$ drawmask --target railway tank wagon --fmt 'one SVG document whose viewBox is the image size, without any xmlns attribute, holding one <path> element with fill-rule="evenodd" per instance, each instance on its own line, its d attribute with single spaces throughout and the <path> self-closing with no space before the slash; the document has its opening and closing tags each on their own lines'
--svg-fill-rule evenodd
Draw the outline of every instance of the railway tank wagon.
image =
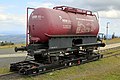
<svg viewBox="0 0 120 80">
<path fill-rule="evenodd" d="M 48 43 L 49 46 L 47 47 L 52 48 L 59 48 L 68 47 L 72 47 L 72 44 L 78 44 L 95 43 L 97 41 L 96 37 L 98 33 L 99 29 L 99 26 L 98 21 L 96 17 L 91 11 L 78 9 L 74 8 L 61 6 L 62 7 L 54 7 L 53 9 L 41 8 L 35 9 L 31 14 L 29 20 L 30 43 L 37 43 L 41 44 Z"/>
<path fill-rule="evenodd" d="M 35 59 L 33 60 L 18 62 L 14 63 L 10 65 L 10 70 L 13 71 L 18 71 L 22 74 L 27 74 L 42 73 L 53 69 L 66 67 L 74 65 L 78 65 L 81 63 L 97 60 L 103 56 L 98 53 L 94 52 L 95 49 L 97 49 L 97 47 L 103 47 L 106 45 L 103 43 L 97 43 L 97 36 L 99 29 L 99 24 L 96 15 L 95 15 L 90 11 L 76 8 L 64 6 L 60 6 L 56 7 L 52 8 L 54 9 L 42 8 L 36 8 L 38 9 L 30 8 L 27 9 L 33 9 L 33 11 L 30 15 L 29 20 L 28 18 L 27 31 L 26 44 L 28 44 L 24 47 L 18 48 L 16 46 L 15 50 L 16 52 L 19 51 L 26 50 L 28 53 L 28 55 L 33 57 Z M 26 67 L 26 63 L 28 67 Z"/>
</svg>

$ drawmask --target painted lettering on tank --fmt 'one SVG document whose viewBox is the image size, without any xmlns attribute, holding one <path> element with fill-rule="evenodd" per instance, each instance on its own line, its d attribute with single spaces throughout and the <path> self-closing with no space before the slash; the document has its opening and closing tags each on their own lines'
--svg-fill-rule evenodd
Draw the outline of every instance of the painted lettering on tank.
<svg viewBox="0 0 120 80">
<path fill-rule="evenodd" d="M 63 25 L 63 28 L 66 29 L 71 29 L 71 25 Z"/>
<path fill-rule="evenodd" d="M 59 16 L 59 19 L 62 20 L 62 16 Z"/>
<path fill-rule="evenodd" d="M 81 24 L 80 23 L 76 30 L 77 35 L 79 33 L 84 33 L 85 31 L 85 25 Z"/>
<path fill-rule="evenodd" d="M 89 32 L 92 32 L 96 30 L 96 28 L 94 22 L 89 23 L 89 21 L 86 25 L 86 28 L 89 29 Z"/>
<path fill-rule="evenodd" d="M 32 15 L 32 19 L 36 19 L 41 20 L 45 17 L 41 15 Z"/>
<path fill-rule="evenodd" d="M 61 17 L 63 16 L 59 16 L 60 21 L 62 21 L 63 25 L 63 29 L 71 29 L 71 20 L 63 18 Z"/>
<path fill-rule="evenodd" d="M 85 33 L 92 32 L 94 30 L 90 28 L 92 27 L 88 25 L 89 26 L 79 23 L 79 25 L 76 29 L 76 33 L 78 34 L 79 33 Z"/>
<path fill-rule="evenodd" d="M 76 18 L 77 22 L 76 34 L 81 33 L 87 33 L 91 32 L 95 30 L 94 26 L 93 22 L 94 24 L 94 20 L 88 19 Z M 85 21 L 86 22 L 87 21 L 89 23 L 85 24 L 81 24 L 84 23 L 80 21 Z"/>
<path fill-rule="evenodd" d="M 66 19 L 62 19 L 63 24 L 64 23 L 71 24 L 71 20 Z"/>
<path fill-rule="evenodd" d="M 32 18 L 32 19 L 36 19 L 37 17 L 37 15 L 33 15 Z"/>
<path fill-rule="evenodd" d="M 81 26 L 81 22 L 79 20 L 77 23 L 77 26 Z"/>
<path fill-rule="evenodd" d="M 63 28 L 66 29 L 71 29 L 71 20 L 63 19 L 62 20 L 63 24 Z"/>
<path fill-rule="evenodd" d="M 93 22 L 95 20 L 90 19 L 86 19 L 80 18 L 76 18 L 76 20 L 85 21 L 89 21 Z"/>
</svg>

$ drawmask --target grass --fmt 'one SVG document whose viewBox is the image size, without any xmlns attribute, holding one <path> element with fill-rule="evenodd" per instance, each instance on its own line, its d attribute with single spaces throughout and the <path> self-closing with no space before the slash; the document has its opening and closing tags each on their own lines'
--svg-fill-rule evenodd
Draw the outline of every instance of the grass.
<svg viewBox="0 0 120 80">
<path fill-rule="evenodd" d="M 18 47 L 25 46 L 25 44 L 17 44 L 13 45 L 10 45 L 0 46 L 0 49 L 11 48 Z"/>
<path fill-rule="evenodd" d="M 34 77 L 26 76 L 18 78 L 18 80 L 119 80 L 120 78 L 120 55 L 119 57 L 115 58 L 117 57 L 112 57 L 108 58 L 93 62 L 88 63 L 78 66 L 70 67 L 65 69 L 59 70 L 52 72 L 41 75 L 35 76 Z"/>
<path fill-rule="evenodd" d="M 44 74 L 36 76 L 24 76 L 18 77 L 14 79 L 10 79 L 13 80 L 120 80 L 120 56 L 112 56 L 114 57 L 105 58 L 98 61 L 87 63 L 79 66 L 75 66 L 64 69 L 59 70 L 52 72 L 51 72 Z M 114 39 L 106 41 L 110 44 L 117 43 L 119 43 L 120 42 L 120 38 L 116 38 Z M 0 68 L 0 74 L 9 73 L 9 68 Z M 1 48 L 9 48 L 17 46 L 17 47 L 24 46 L 24 44 L 16 44 L 18 45 L 8 46 L 4 46 L 0 47 Z M 114 50 L 109 50 L 109 52 L 114 52 Z M 116 53 L 119 53 L 120 51 L 118 52 Z"/>
<path fill-rule="evenodd" d="M 53 72 L 51 72 L 44 74 L 36 76 L 21 76 L 10 80 L 119 80 L 120 78 L 120 56 L 114 56 L 112 57 L 106 58 L 96 61 L 84 64 L 77 66 L 70 67 L 65 69 L 57 70 Z M 5 69 L 1 70 L 3 69 L 1 69 L 0 68 L 0 73 L 4 72 L 3 73 L 9 72 L 8 68 L 7 70 Z M 113 51 L 112 49 L 111 51 Z"/>
<path fill-rule="evenodd" d="M 4 68 L 0 68 L 0 74 L 10 73 L 9 70 L 9 68 L 5 67 Z"/>
<path fill-rule="evenodd" d="M 41 75 L 36 76 L 32 77 L 28 76 L 23 76 L 13 79 L 16 80 L 119 80 L 120 78 L 120 57 L 116 58 L 117 57 L 112 57 L 104 59 L 94 62 L 87 63 L 79 66 L 70 67 L 65 69 L 59 70 L 52 72 Z M 6 70 L 3 72 L 7 72 Z"/>
<path fill-rule="evenodd" d="M 109 44 L 120 43 L 120 38 L 116 38 L 108 40 L 107 39 L 107 44 Z M 104 43 L 106 43 L 106 40 L 103 40 Z"/>
</svg>

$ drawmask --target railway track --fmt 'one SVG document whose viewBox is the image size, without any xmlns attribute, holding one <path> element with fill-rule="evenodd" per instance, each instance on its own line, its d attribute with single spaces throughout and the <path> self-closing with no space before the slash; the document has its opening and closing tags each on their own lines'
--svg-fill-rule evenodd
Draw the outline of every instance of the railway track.
<svg viewBox="0 0 120 80">
<path fill-rule="evenodd" d="M 114 54 L 105 56 L 102 57 L 104 58 L 108 58 L 109 57 L 116 56 L 120 55 L 120 53 L 118 53 Z"/>
<path fill-rule="evenodd" d="M 119 56 L 120 55 L 120 46 L 119 47 L 115 47 L 115 48 L 110 48 L 111 49 L 101 50 L 99 52 L 102 52 L 103 53 L 103 58 L 113 57 L 112 56 Z M 9 76 L 10 78 L 16 78 L 16 77 L 20 77 L 21 75 L 18 74 L 17 72 L 13 72 L 13 73 L 6 73 L 6 74 L 2 74 L 0 75 L 0 80 L 8 80 Z M 110 50 L 113 50 L 113 51 L 110 51 Z M 109 51 L 109 52 L 108 52 Z M 5 79 L 6 78 L 6 79 Z"/>
<path fill-rule="evenodd" d="M 19 77 L 22 76 L 17 73 L 13 72 L 14 73 L 10 73 L 2 74 L 0 76 L 0 80 L 9 80 L 10 78 L 10 80 L 17 78 L 15 77 Z M 13 79 L 11 79 L 11 78 L 12 78 Z"/>
<path fill-rule="evenodd" d="M 108 58 L 109 57 L 116 56 L 120 55 L 120 46 L 116 47 L 103 50 L 100 50 L 100 53 L 103 53 L 103 58 Z M 112 50 L 112 51 L 111 52 L 111 50 Z"/>
<path fill-rule="evenodd" d="M 100 53 L 105 52 L 111 50 L 116 50 L 114 51 L 119 50 L 120 52 L 120 46 L 115 47 L 111 48 L 100 50 L 99 51 Z"/>
</svg>

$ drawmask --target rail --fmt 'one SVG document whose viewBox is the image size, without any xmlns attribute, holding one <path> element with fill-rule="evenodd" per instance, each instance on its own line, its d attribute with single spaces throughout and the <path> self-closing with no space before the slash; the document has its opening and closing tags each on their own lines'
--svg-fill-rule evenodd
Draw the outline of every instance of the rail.
<svg viewBox="0 0 120 80">
<path fill-rule="evenodd" d="M 11 73 L 1 74 L 0 76 L 0 80 L 8 80 L 8 79 L 13 77 L 17 77 L 21 76 L 17 73 L 13 72 Z"/>
</svg>

